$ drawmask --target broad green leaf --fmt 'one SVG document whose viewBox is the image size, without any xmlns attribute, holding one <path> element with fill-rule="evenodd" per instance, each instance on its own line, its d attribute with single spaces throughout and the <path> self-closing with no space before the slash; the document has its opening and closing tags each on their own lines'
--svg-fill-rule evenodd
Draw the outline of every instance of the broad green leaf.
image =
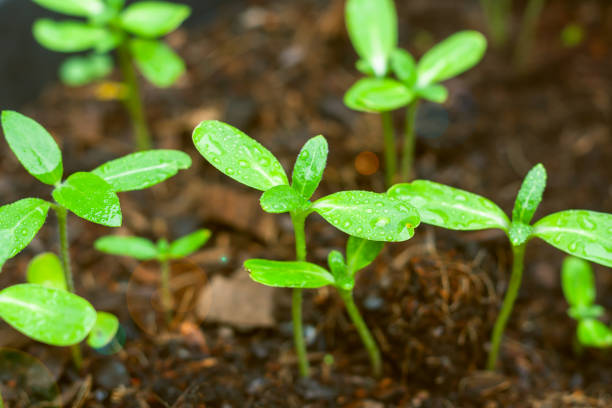
<svg viewBox="0 0 612 408">
<path fill-rule="evenodd" d="M 551 245 L 563 251 L 575 256 L 610 267 L 612 267 L 612 214 L 603 213 L 585 210 L 568 210 L 548 215 L 534 224 L 534 235 L 542 239 Z"/>
<path fill-rule="evenodd" d="M 335 286 L 343 290 L 352 290 L 355 284 L 355 280 L 353 276 L 348 272 L 346 263 L 343 256 L 340 252 L 336 250 L 332 250 L 328 256 L 328 264 L 333 276 L 335 280 Z"/>
<path fill-rule="evenodd" d="M 406 106 L 414 99 L 414 92 L 399 81 L 385 78 L 365 78 L 358 81 L 348 90 L 344 96 L 344 102 L 349 108 L 360 111 L 369 112 L 386 112 Z"/>
<path fill-rule="evenodd" d="M 384 247 L 384 243 L 379 241 L 372 241 L 352 236 L 350 236 L 347 243 L 347 266 L 350 274 L 354 276 L 356 272 L 366 267 L 374 261 Z"/>
<path fill-rule="evenodd" d="M 101 178 L 93 173 L 83 172 L 77 172 L 68 177 L 65 182 L 55 188 L 52 194 L 53 198 L 60 204 L 78 216 L 92 222 L 112 227 L 117 227 L 121 225 L 122 217 L 119 200 L 117 195 L 109 184 Z"/>
<path fill-rule="evenodd" d="M 166 44 L 157 40 L 133 39 L 130 44 L 135 63 L 144 77 L 156 86 L 162 88 L 168 87 L 175 83 L 178 78 L 185 72 L 185 65 L 182 59 Z"/>
<path fill-rule="evenodd" d="M 391 66 L 392 70 L 399 80 L 409 88 L 413 88 L 416 83 L 417 79 L 416 62 L 413 56 L 408 51 L 398 48 L 394 50 L 394 51 L 391 57 Z"/>
<path fill-rule="evenodd" d="M 112 187 L 115 192 L 121 192 L 145 189 L 161 182 L 177 174 L 179 170 L 188 169 L 191 165 L 191 158 L 186 154 L 180 151 L 174 150 L 163 150 L 161 149 L 137 152 L 108 162 L 90 172 L 102 178 Z"/>
<path fill-rule="evenodd" d="M 328 145 L 326 139 L 321 135 L 309 139 L 302 148 L 294 165 L 292 176 L 292 187 L 306 200 L 310 199 L 320 183 L 326 165 L 328 153 Z"/>
<path fill-rule="evenodd" d="M 94 349 L 98 349 L 106 346 L 113 340 L 119 328 L 119 322 L 116 316 L 110 313 L 104 312 L 97 312 L 95 324 L 91 330 L 88 337 L 87 342 L 90 347 Z"/>
<path fill-rule="evenodd" d="M 5 261 L 13 257 L 23 249 L 30 243 L 44 223 L 51 204 L 43 200 L 35 198 L 26 198 L 11 204 L 0 207 L 0 269 Z"/>
<path fill-rule="evenodd" d="M 84 299 L 69 292 L 33 284 L 19 284 L 0 291 L 0 317 L 17 330 L 34 340 L 56 346 L 67 346 L 77 344 L 84 340 L 96 321 L 96 313 L 93 307 Z"/>
<path fill-rule="evenodd" d="M 334 277 L 330 272 L 319 266 L 308 262 L 292 261 L 276 261 L 261 259 L 250 259 L 245 262 L 244 266 L 250 274 L 251 279 L 257 282 L 268 286 L 292 288 L 317 288 L 334 284 Z"/>
<path fill-rule="evenodd" d="M 193 130 L 193 141 L 200 154 L 213 166 L 228 176 L 243 184 L 261 191 L 265 191 L 277 185 L 288 185 L 287 176 L 281 165 L 273 154 L 256 141 L 234 127 L 219 121 L 203 121 Z"/>
<path fill-rule="evenodd" d="M 521 245 L 525 243 L 532 237 L 533 229 L 532 227 L 526 224 L 519 222 L 512 222 L 508 234 L 510 241 L 513 246 L 517 246 Z"/>
<path fill-rule="evenodd" d="M 33 176 L 43 183 L 53 185 L 60 181 L 63 173 L 62 155 L 53 137 L 37 122 L 17 112 L 11 111 L 3 111 L 1 118 L 2 126 L 6 140 L 10 147 L 26 170 Z"/>
<path fill-rule="evenodd" d="M 199 249 L 207 242 L 211 235 L 211 231 L 206 229 L 200 229 L 181 238 L 171 243 L 168 250 L 169 255 L 174 258 L 180 258 L 188 256 Z"/>
<path fill-rule="evenodd" d="M 51 252 L 47 252 L 38 255 L 31 260 L 27 268 L 27 277 L 26 279 L 28 283 L 41 285 L 47 287 L 62 290 L 68 290 L 62 265 L 58 256 Z"/>
<path fill-rule="evenodd" d="M 569 256 L 564 259 L 562 267 L 562 286 L 563 292 L 567 301 L 570 306 L 587 306 L 592 305 L 595 301 L 596 296 L 595 281 L 592 269 L 588 262 L 579 258 Z"/>
<path fill-rule="evenodd" d="M 478 195 L 462 190 L 426 180 L 417 180 L 410 183 L 397 184 L 391 187 L 387 194 L 405 202 L 417 208 L 422 222 L 453 230 L 476 230 L 498 228 L 506 231 L 510 228 L 510 223 L 507 217 L 501 209 L 491 201 Z"/>
<path fill-rule="evenodd" d="M 420 98 L 436 103 L 443 103 L 447 100 L 448 96 L 448 89 L 444 86 L 440 84 L 433 84 L 416 90 L 416 95 Z"/>
<path fill-rule="evenodd" d="M 111 57 L 107 55 L 94 54 L 89 56 L 83 57 L 77 56 L 66 59 L 61 65 L 59 71 L 59 76 L 63 83 L 70 86 L 81 86 L 103 78 L 110 74 L 113 69 L 113 61 Z"/>
<path fill-rule="evenodd" d="M 318 200 L 312 205 L 312 209 L 318 213 L 327 221 L 340 230 L 352 236 L 377 241 L 404 241 L 410 239 L 414 234 L 414 229 L 420 224 L 420 219 L 416 209 L 410 205 L 394 199 L 384 194 L 362 191 L 344 191 L 329 195 Z"/>
<path fill-rule="evenodd" d="M 173 31 L 181 25 L 186 18 L 191 14 L 191 8 L 185 5 L 168 2 L 158 1 L 141 1 L 129 5 L 121 14 L 120 19 L 122 27 L 127 31 L 141 37 L 153 38 L 163 36 Z"/>
<path fill-rule="evenodd" d="M 286 185 L 278 185 L 264 192 L 260 199 L 260 204 L 263 210 L 270 213 L 281 213 L 294 211 L 304 206 L 306 201 L 293 187 Z"/>
<path fill-rule="evenodd" d="M 438 82 L 454 77 L 462 73 L 476 65 L 482 58 L 487 46 L 486 38 L 479 32 L 466 30 L 456 33 L 434 46 L 422 57 L 417 66 L 417 80 L 419 87 L 423 87 Z"/>
<path fill-rule="evenodd" d="M 608 327 L 600 321 L 593 319 L 586 319 L 579 322 L 577 330 L 577 336 L 579 341 L 583 346 L 590 347 L 603 348 L 612 347 L 612 329 Z"/>
<path fill-rule="evenodd" d="M 131 236 L 105 236 L 96 240 L 94 246 L 99 251 L 114 255 L 131 257 L 140 260 L 151 260 L 157 258 L 158 254 L 157 246 L 149 240 L 144 238 Z"/>
<path fill-rule="evenodd" d="M 103 12 L 105 7 L 102 0 L 33 0 L 34 2 L 43 7 L 56 12 L 69 15 L 81 17 L 87 17 L 94 16 Z"/>
<path fill-rule="evenodd" d="M 362 59 L 367 60 L 377 76 L 382 77 L 387 73 L 390 56 L 395 49 L 398 41 L 397 26 L 397 17 L 393 0 L 347 0 L 345 11 L 346 24 L 350 39 L 357 53 Z"/>
<path fill-rule="evenodd" d="M 38 19 L 33 26 L 33 34 L 36 40 L 44 47 L 57 52 L 78 52 L 87 50 L 96 47 L 99 43 L 107 41 L 112 37 L 112 33 L 103 27 L 93 26 L 83 22 L 70 20 L 60 21 L 56 21 L 49 19 Z"/>
<path fill-rule="evenodd" d="M 512 215 L 512 220 L 515 222 L 520 222 L 529 225 L 542 199 L 543 193 L 546 186 L 546 182 L 547 176 L 545 168 L 542 164 L 536 164 L 528 173 L 525 178 L 517 195 Z"/>
</svg>

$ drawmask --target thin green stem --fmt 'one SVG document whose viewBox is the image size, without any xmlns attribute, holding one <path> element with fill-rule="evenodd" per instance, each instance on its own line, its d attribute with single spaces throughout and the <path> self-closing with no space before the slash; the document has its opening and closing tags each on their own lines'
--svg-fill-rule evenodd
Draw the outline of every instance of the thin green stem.
<svg viewBox="0 0 612 408">
<path fill-rule="evenodd" d="M 354 302 L 352 291 L 348 290 L 339 290 L 339 293 L 345 304 L 348 313 L 355 326 L 368 353 L 371 364 L 374 377 L 380 377 L 382 373 L 382 364 L 380 351 L 375 340 L 367 326 Z"/>
<path fill-rule="evenodd" d="M 544 6 L 546 0 L 530 0 L 527 5 L 522 19 L 521 28 L 517 41 L 515 52 L 515 64 L 518 69 L 523 69 L 527 62 L 530 54 L 534 39 L 534 35 L 538 20 Z"/>
<path fill-rule="evenodd" d="M 517 297 L 521 284 L 524 266 L 524 258 L 526 243 L 518 246 L 513 246 L 513 266 L 510 280 L 500 312 L 493 329 L 491 341 L 491 348 L 488 356 L 487 367 L 488 370 L 494 370 L 496 366 L 502 337 L 508 320 L 513 308 L 514 303 Z"/>
<path fill-rule="evenodd" d="M 137 150 L 143 150 L 150 149 L 152 145 L 151 139 L 146 120 L 138 83 L 137 75 L 132 60 L 132 55 L 128 43 L 124 40 L 117 49 L 118 60 L 126 88 L 126 94 L 124 99 L 124 103 L 131 118 L 136 146 Z"/>
<path fill-rule="evenodd" d="M 401 167 L 401 182 L 409 182 L 413 173 L 415 145 L 415 131 L 416 117 L 419 101 L 415 100 L 406 108 L 406 119 L 404 140 L 403 153 Z"/>
<path fill-rule="evenodd" d="M 385 177 L 387 186 L 390 187 L 393 183 L 396 171 L 396 149 L 394 132 L 391 112 L 381 112 L 384 146 L 384 152 L 386 171 Z"/>
<path fill-rule="evenodd" d="M 166 321 L 169 325 L 172 319 L 173 298 L 171 290 L 170 279 L 170 265 L 168 259 L 163 259 L 160 261 L 161 265 L 161 299 L 162 305 L 166 317 Z"/>
<path fill-rule="evenodd" d="M 309 377 L 309 365 L 303 331 L 302 318 L 302 289 L 294 288 L 292 295 L 292 317 L 293 325 L 294 345 L 298 359 L 299 371 L 302 377 Z M 296 255 L 297 261 L 306 261 L 306 256 L 305 225 L 305 220 L 307 213 L 292 213 L 291 217 L 294 228 Z"/>
</svg>

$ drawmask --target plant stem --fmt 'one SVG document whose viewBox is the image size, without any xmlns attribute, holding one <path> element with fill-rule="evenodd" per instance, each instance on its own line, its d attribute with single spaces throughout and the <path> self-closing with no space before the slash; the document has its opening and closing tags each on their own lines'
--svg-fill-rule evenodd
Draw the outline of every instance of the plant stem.
<svg viewBox="0 0 612 408">
<path fill-rule="evenodd" d="M 488 370 L 494 370 L 497 362 L 501 340 L 509 317 L 512 311 L 514 303 L 518 294 L 521 284 L 524 266 L 524 258 L 526 243 L 518 246 L 513 246 L 513 266 L 510 280 L 500 312 L 493 329 L 491 341 L 491 348 L 488 356 L 487 367 Z"/>
<path fill-rule="evenodd" d="M 170 279 L 170 267 L 169 260 L 165 259 L 160 261 L 161 265 L 161 299 L 163 310 L 166 317 L 166 321 L 169 325 L 172 319 L 172 315 L 173 299 L 171 290 Z"/>
<path fill-rule="evenodd" d="M 380 377 L 382 373 L 382 365 L 380 352 L 375 340 L 367 326 L 354 302 L 352 291 L 339 289 L 339 293 L 345 304 L 348 313 L 355 326 L 368 353 L 371 364 L 374 377 Z"/>
<path fill-rule="evenodd" d="M 119 66 L 123 77 L 126 88 L 126 94 L 124 99 L 124 103 L 131 118 L 136 146 L 137 150 L 143 150 L 150 149 L 152 145 L 150 134 L 147 125 L 136 73 L 132 60 L 132 55 L 128 43 L 124 39 L 117 49 Z"/>
<path fill-rule="evenodd" d="M 418 100 L 414 100 L 406 109 L 406 120 L 404 140 L 403 153 L 401 168 L 401 181 L 406 182 L 410 181 L 413 171 L 415 144 L 415 133 L 416 115 L 418 108 Z"/>
<path fill-rule="evenodd" d="M 381 112 L 384 143 L 384 151 L 386 171 L 385 176 L 387 187 L 390 187 L 393 183 L 396 171 L 396 152 L 395 139 L 391 112 Z"/>
<path fill-rule="evenodd" d="M 521 28 L 517 41 L 515 52 L 515 64 L 518 69 L 523 69 L 527 62 L 533 43 L 534 32 L 540 15 L 545 3 L 545 0 L 529 0 L 522 19 Z"/>
<path fill-rule="evenodd" d="M 309 365 L 304 338 L 302 320 L 302 289 L 294 288 L 292 295 L 292 317 L 293 325 L 294 345 L 298 359 L 299 371 L 302 377 L 309 377 Z M 291 213 L 291 217 L 294 228 L 296 256 L 297 261 L 306 261 L 305 225 L 305 220 L 307 213 Z"/>
</svg>

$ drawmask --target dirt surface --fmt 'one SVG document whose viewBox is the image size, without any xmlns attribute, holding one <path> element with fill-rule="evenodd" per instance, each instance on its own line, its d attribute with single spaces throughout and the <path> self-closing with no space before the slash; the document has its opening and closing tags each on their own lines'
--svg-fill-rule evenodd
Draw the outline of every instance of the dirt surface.
<svg viewBox="0 0 612 408">
<path fill-rule="evenodd" d="M 193 168 L 150 190 L 120 195 L 125 221 L 120 233 L 174 238 L 203 226 L 215 232 L 209 244 L 184 265 L 174 267 L 175 279 L 182 283 L 175 299 L 183 308 L 169 331 L 155 321 L 155 307 L 137 307 L 155 297 L 156 266 L 103 255 L 91 248 L 96 237 L 114 232 L 72 217 L 69 222 L 78 292 L 99 308 L 119 315 L 126 344 L 120 352 L 108 355 L 85 349 L 85 369 L 79 374 L 70 366 L 69 351 L 31 343 L 6 326 L 0 326 L 0 344 L 24 374 L 10 378 L 0 369 L 1 390 L 9 407 L 32 406 L 59 393 L 65 406 L 108 407 L 612 407 L 612 355 L 599 351 L 575 352 L 573 341 L 575 325 L 567 315 L 558 278 L 563 254 L 537 241 L 529 245 L 523 286 L 507 330 L 497 374 L 483 372 L 489 336 L 509 277 L 510 250 L 503 234 L 495 232 L 453 233 L 423 225 L 408 243 L 388 245 L 376 262 L 359 276 L 355 297 L 384 354 L 384 378 L 371 379 L 366 355 L 336 293 L 330 288 L 307 292 L 304 311 L 312 380 L 298 380 L 290 326 L 290 291 L 262 291 L 240 279 L 242 261 L 250 257 L 293 259 L 292 227 L 288 217 L 265 214 L 259 209 L 258 194 L 221 175 L 198 155 L 191 142 L 191 130 L 203 119 L 221 119 L 241 128 L 280 157 L 285 169 L 290 170 L 301 146 L 311 135 L 324 134 L 330 143 L 330 159 L 319 194 L 356 188 L 383 191 L 383 174 L 359 175 L 354 164 L 361 152 L 380 153 L 381 128 L 376 116 L 353 112 L 342 106 L 342 94 L 359 77 L 353 65 L 356 58 L 345 34 L 342 1 L 304 0 L 291 1 L 252 1 L 248 8 L 229 10 L 210 27 L 174 33 L 168 40 L 187 60 L 188 74 L 172 89 L 160 90 L 145 86 L 147 112 L 158 147 L 182 149 L 194 158 Z M 491 50 L 479 67 L 447 83 L 451 97 L 444 106 L 422 105 L 418 120 L 417 175 L 486 195 L 509 212 L 524 173 L 539 161 L 548 169 L 549 185 L 536 218 L 556 210 L 580 208 L 609 212 L 612 205 L 610 124 L 612 77 L 612 4 L 606 1 L 550 0 L 541 19 L 530 64 L 522 74 L 512 68 L 507 50 Z M 131 150 L 130 126 L 119 102 L 97 99 L 109 86 L 71 89 L 56 85 L 22 111 L 40 121 L 55 135 L 64 153 L 66 173 L 91 168 Z M 468 28 L 486 30 L 476 2 L 416 0 L 399 4 L 401 44 L 418 56 L 433 43 L 458 30 Z M 47 188 L 32 180 L 6 148 L 1 150 L 0 194 L 3 204 L 28 196 L 50 197 Z M 57 247 L 55 220 L 53 216 L 30 246 L 4 267 L 0 287 L 23 281 L 26 264 L 34 254 Z M 232 297 L 232 281 L 243 299 L 272 296 L 273 302 L 258 301 L 258 319 L 233 323 L 231 313 L 214 312 L 215 293 L 202 298 L 210 286 Z M 307 221 L 309 260 L 323 264 L 330 250 L 344 248 L 346 237 L 315 215 Z M 570 21 L 580 22 L 587 32 L 581 46 L 566 50 L 559 41 L 559 31 Z M 597 266 L 598 302 L 612 312 L 612 274 Z M 34 369 L 40 361 L 50 370 Z"/>
</svg>

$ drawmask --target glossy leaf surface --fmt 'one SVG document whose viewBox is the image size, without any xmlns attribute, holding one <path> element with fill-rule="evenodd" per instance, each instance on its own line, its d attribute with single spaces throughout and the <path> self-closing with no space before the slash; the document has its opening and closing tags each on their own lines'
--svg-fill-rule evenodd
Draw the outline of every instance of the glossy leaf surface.
<svg viewBox="0 0 612 408">
<path fill-rule="evenodd" d="M 116 316 L 110 313 L 104 312 L 97 312 L 95 323 L 88 336 L 87 342 L 90 347 L 97 349 L 104 347 L 110 343 L 114 338 L 119 328 L 119 322 Z"/>
<path fill-rule="evenodd" d="M 399 48 L 394 50 L 391 57 L 391 67 L 394 73 L 400 81 L 410 88 L 412 88 L 416 84 L 417 78 L 416 62 L 414 58 L 408 51 Z"/>
<path fill-rule="evenodd" d="M 577 336 L 580 343 L 585 346 L 590 347 L 603 348 L 612 347 L 612 329 L 608 327 L 600 321 L 593 319 L 584 319 L 579 322 L 577 330 Z"/>
<path fill-rule="evenodd" d="M 263 193 L 260 199 L 260 204 L 263 210 L 270 213 L 282 213 L 296 210 L 302 207 L 307 201 L 301 196 L 298 193 L 293 187 L 285 185 L 279 185 L 268 190 Z"/>
<path fill-rule="evenodd" d="M 42 46 L 53 51 L 60 52 L 78 52 L 87 50 L 95 47 L 100 43 L 110 40 L 112 36 L 111 32 L 102 27 L 92 26 L 80 21 L 64 20 L 66 21 L 56 21 L 49 19 L 38 19 L 33 26 L 33 34 L 35 38 Z"/>
<path fill-rule="evenodd" d="M 518 246 L 523 244 L 527 242 L 531 237 L 533 232 L 533 228 L 529 225 L 518 222 L 512 222 L 508 234 L 510 241 L 513 246 Z"/>
<path fill-rule="evenodd" d="M 158 248 L 154 243 L 147 239 L 139 237 L 129 236 L 104 236 L 95 241 L 94 247 L 99 251 L 114 255 L 131 257 L 140 260 L 150 260 L 155 259 L 158 255 Z"/>
<path fill-rule="evenodd" d="M 245 262 L 244 266 L 250 274 L 251 279 L 257 282 L 268 286 L 292 288 L 317 288 L 334 284 L 334 277 L 329 271 L 317 265 L 308 262 L 292 261 L 276 261 L 261 259 L 250 259 Z"/>
<path fill-rule="evenodd" d="M 417 97 L 436 103 L 443 103 L 447 100 L 448 96 L 448 89 L 444 86 L 440 84 L 432 84 L 425 87 L 416 90 Z"/>
<path fill-rule="evenodd" d="M 36 284 L 51 288 L 67 291 L 67 286 L 62 265 L 58 256 L 51 252 L 47 252 L 38 255 L 31 260 L 27 268 L 27 277 L 26 279 L 28 283 Z"/>
<path fill-rule="evenodd" d="M 354 277 L 355 273 L 371 264 L 376 258 L 384 247 L 384 243 L 379 241 L 372 241 L 352 236 L 350 236 L 347 243 L 347 266 L 350 274 Z"/>
<path fill-rule="evenodd" d="M 288 180 L 286 174 L 281 165 L 273 154 L 256 141 L 234 127 L 219 121 L 204 121 L 194 129 L 193 140 L 196 147 L 202 156 L 211 164 L 226 175 L 243 184 L 261 191 L 265 191 L 277 185 L 288 185 Z"/>
<path fill-rule="evenodd" d="M 588 262 L 579 258 L 570 256 L 565 258 L 562 267 L 562 288 L 566 299 L 570 306 L 588 306 L 594 303 L 596 296 L 595 281 L 592 269 Z"/>
<path fill-rule="evenodd" d="M 321 135 L 309 139 L 302 148 L 294 165 L 292 176 L 292 187 L 306 200 L 310 199 L 317 188 L 322 178 L 324 170 L 326 166 L 328 153 L 328 145 L 326 139 Z"/>
<path fill-rule="evenodd" d="M 543 193 L 546 186 L 547 175 L 544 167 L 542 164 L 538 164 L 531 169 L 526 176 L 517 195 L 512 215 L 512 220 L 515 222 L 520 222 L 529 225 L 542 199 Z"/>
<path fill-rule="evenodd" d="M 209 239 L 211 235 L 211 231 L 206 229 L 200 229 L 181 238 L 171 243 L 168 250 L 169 255 L 174 258 L 180 258 L 188 256 L 200 249 Z"/>
<path fill-rule="evenodd" d="M 34 2 L 43 7 L 56 12 L 73 16 L 84 17 L 94 16 L 103 12 L 105 6 L 102 0 L 33 0 Z"/>
<path fill-rule="evenodd" d="M 59 74 L 61 81 L 70 86 L 81 86 L 103 78 L 112 73 L 113 67 L 113 61 L 111 57 L 107 55 L 94 54 L 89 56 L 83 57 L 78 56 L 69 58 L 64 61 L 60 67 Z"/>
<path fill-rule="evenodd" d="M 157 40 L 134 39 L 130 43 L 133 57 L 136 64 L 141 73 L 153 84 L 158 87 L 163 88 L 171 86 L 185 72 L 185 65 L 182 59 L 166 44 Z"/>
<path fill-rule="evenodd" d="M 138 36 L 152 38 L 163 36 L 173 31 L 181 25 L 186 18 L 190 15 L 191 11 L 189 7 L 185 5 L 175 3 L 160 1 L 140 1 L 129 5 L 122 13 L 120 17 L 122 27 L 127 31 Z"/>
<path fill-rule="evenodd" d="M 354 110 L 369 112 L 384 112 L 389 111 L 403 107 L 410 103 L 414 98 L 414 92 L 399 81 L 385 78 L 365 78 L 358 81 L 348 90 L 344 96 L 344 101 L 345 105 Z"/>
</svg>

